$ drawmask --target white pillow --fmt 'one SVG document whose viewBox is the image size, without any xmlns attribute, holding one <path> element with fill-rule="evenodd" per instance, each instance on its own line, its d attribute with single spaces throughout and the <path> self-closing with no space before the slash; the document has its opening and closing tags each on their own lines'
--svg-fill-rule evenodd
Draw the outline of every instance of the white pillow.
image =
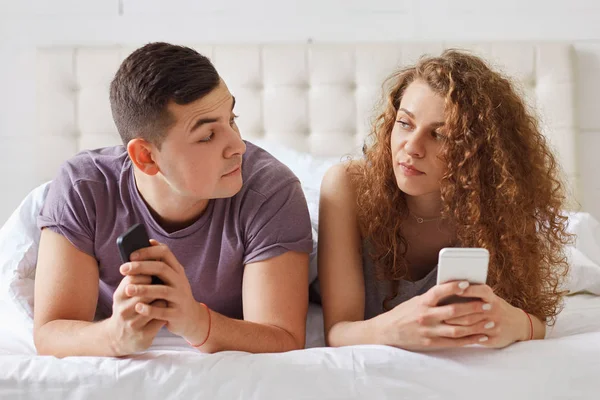
<svg viewBox="0 0 600 400">
<path fill-rule="evenodd" d="M 593 262 L 598 265 L 600 265 L 600 222 L 588 213 L 582 212 L 574 212 L 567 214 L 569 218 L 568 227 L 568 231 L 576 235 L 577 237 L 576 247 Z"/>
<path fill-rule="evenodd" d="M 600 265 L 594 262 L 579 249 L 575 247 L 569 246 L 567 248 L 567 256 L 569 261 L 570 269 L 569 274 L 564 283 L 565 290 L 568 290 L 570 295 L 581 293 L 589 293 L 597 295 L 600 295 Z"/>
<path fill-rule="evenodd" d="M 588 213 L 580 212 L 567 214 L 569 218 L 568 227 L 568 231 L 576 235 L 576 244 L 572 247 L 567 247 L 567 254 L 571 269 L 565 285 L 570 294 L 583 293 L 585 292 L 600 295 L 600 223 L 592 216 Z"/>
<path fill-rule="evenodd" d="M 318 224 L 318 206 L 321 181 L 326 171 L 332 166 L 341 162 L 344 157 L 320 157 L 314 156 L 308 153 L 296 151 L 286 146 L 266 140 L 252 140 L 253 143 L 267 151 L 284 164 L 299 178 L 308 204 L 312 224 L 316 231 Z"/>
<path fill-rule="evenodd" d="M 310 257 L 309 280 L 311 283 L 317 278 L 317 246 L 320 185 L 325 172 L 332 166 L 341 162 L 344 157 L 317 157 L 305 152 L 300 152 L 283 145 L 266 140 L 258 139 L 251 142 L 262 148 L 286 165 L 299 179 L 308 205 L 311 221 L 313 237 L 313 251 Z"/>
<path fill-rule="evenodd" d="M 17 307 L 19 311 L 24 312 L 28 317 L 33 318 L 33 304 L 35 269 L 40 236 L 41 232 L 37 226 L 36 220 L 44 201 L 50 182 L 46 182 L 29 193 L 0 230 L 0 281 L 1 295 Z"/>
</svg>

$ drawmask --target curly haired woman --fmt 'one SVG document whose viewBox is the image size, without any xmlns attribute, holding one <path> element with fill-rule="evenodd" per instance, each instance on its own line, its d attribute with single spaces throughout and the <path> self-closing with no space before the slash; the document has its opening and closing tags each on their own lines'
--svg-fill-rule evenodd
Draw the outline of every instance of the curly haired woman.
<svg viewBox="0 0 600 400">
<path fill-rule="evenodd" d="M 562 248 L 571 240 L 566 231 L 566 217 L 562 213 L 565 196 L 556 159 L 533 117 L 509 80 L 493 70 L 479 57 L 449 49 L 439 57 L 423 58 L 414 66 L 399 71 L 389 79 L 381 115 L 376 119 L 362 158 L 334 166 L 325 176 L 321 187 L 318 265 L 327 343 L 332 346 L 360 344 L 382 344 L 418 351 L 478 344 L 499 349 L 517 341 L 545 338 L 546 325 L 552 323 L 560 309 L 562 293 L 559 287 L 569 268 Z M 467 282 L 451 282 L 435 286 L 438 253 L 444 247 L 483 247 L 490 253 L 487 285 L 471 285 Z M 474 297 L 476 301 L 437 306 L 439 300 L 451 295 Z"/>
</svg>

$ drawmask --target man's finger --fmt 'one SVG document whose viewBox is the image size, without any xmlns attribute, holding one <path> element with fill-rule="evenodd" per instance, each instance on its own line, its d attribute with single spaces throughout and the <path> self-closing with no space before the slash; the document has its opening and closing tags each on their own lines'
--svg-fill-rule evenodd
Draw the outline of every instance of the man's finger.
<svg viewBox="0 0 600 400">
<path fill-rule="evenodd" d="M 154 306 L 139 302 L 135 306 L 135 311 L 142 315 L 146 316 L 153 319 L 157 319 L 165 321 L 169 320 L 173 314 L 173 309 L 166 307 L 167 308 L 162 307 Z"/>
<path fill-rule="evenodd" d="M 167 302 L 174 302 L 174 298 L 176 293 L 174 289 L 168 286 L 164 285 L 128 285 L 126 289 L 126 293 L 130 296 L 137 296 L 147 298 L 154 300 L 164 300 Z M 158 306 L 158 304 L 154 304 L 152 305 Z"/>
<path fill-rule="evenodd" d="M 148 322 L 144 328 L 148 333 L 150 335 L 155 336 L 166 323 L 165 321 L 153 319 Z"/>
<path fill-rule="evenodd" d="M 144 328 L 152 319 L 146 316 L 141 315 L 137 312 L 134 317 L 132 317 L 129 323 L 131 328 L 135 330 L 140 330 Z"/>
<path fill-rule="evenodd" d="M 124 300 L 130 297 L 126 295 L 125 290 L 128 285 L 133 284 L 151 284 L 151 277 L 144 275 L 127 275 L 122 279 L 113 296 L 113 301 L 118 300 Z"/>
<path fill-rule="evenodd" d="M 159 299 L 160 300 L 155 300 L 149 304 L 156 307 L 164 308 L 168 307 L 168 305 L 167 301 Z"/>
<path fill-rule="evenodd" d="M 155 299 L 150 299 L 137 296 L 132 297 L 128 297 L 128 296 L 122 299 L 115 299 L 114 307 L 113 311 L 119 314 L 122 319 L 127 320 L 134 318 L 138 314 L 135 309 L 136 303 L 147 303 L 152 301 Z"/>
<path fill-rule="evenodd" d="M 157 276 L 167 285 L 171 285 L 176 281 L 177 277 L 175 271 L 162 261 L 135 261 L 121 265 L 120 273 L 127 275 L 140 275 Z"/>
<path fill-rule="evenodd" d="M 134 258 L 141 261 L 148 260 L 158 260 L 162 261 L 171 268 L 177 271 L 182 268 L 175 256 L 167 246 L 156 241 L 152 239 L 151 242 L 152 246 L 144 248 L 138 250 L 132 254 L 132 260 Z"/>
</svg>

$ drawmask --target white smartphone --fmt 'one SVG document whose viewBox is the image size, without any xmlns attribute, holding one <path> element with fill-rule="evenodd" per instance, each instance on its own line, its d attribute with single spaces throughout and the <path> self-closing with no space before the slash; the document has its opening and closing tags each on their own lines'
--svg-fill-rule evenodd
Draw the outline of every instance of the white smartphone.
<svg viewBox="0 0 600 400">
<path fill-rule="evenodd" d="M 487 276 L 489 260 L 489 253 L 487 249 L 481 248 L 443 248 L 439 253 L 437 275 L 437 285 L 453 281 L 467 281 L 472 284 L 485 284 L 487 280 Z M 442 300 L 438 305 L 442 305 L 460 302 L 465 302 L 477 300 L 469 297 L 451 296 Z"/>
</svg>

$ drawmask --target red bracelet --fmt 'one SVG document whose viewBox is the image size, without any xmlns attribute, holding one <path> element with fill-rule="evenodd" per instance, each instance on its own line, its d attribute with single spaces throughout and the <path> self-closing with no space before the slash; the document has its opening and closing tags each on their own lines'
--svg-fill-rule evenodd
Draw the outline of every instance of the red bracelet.
<svg viewBox="0 0 600 400">
<path fill-rule="evenodd" d="M 209 338 L 211 329 L 211 315 L 210 310 L 206 304 L 204 303 L 199 303 L 204 306 L 208 314 L 208 329 L 206 337 L 203 342 L 197 345 L 194 345 L 188 341 L 188 343 L 192 346 L 196 348 L 198 348 L 202 346 L 206 343 Z"/>
<path fill-rule="evenodd" d="M 532 340 L 534 335 L 533 329 L 533 325 L 531 317 L 526 311 L 522 310 L 525 314 L 527 317 L 529 321 L 530 329 L 530 336 L 528 340 Z"/>
</svg>

